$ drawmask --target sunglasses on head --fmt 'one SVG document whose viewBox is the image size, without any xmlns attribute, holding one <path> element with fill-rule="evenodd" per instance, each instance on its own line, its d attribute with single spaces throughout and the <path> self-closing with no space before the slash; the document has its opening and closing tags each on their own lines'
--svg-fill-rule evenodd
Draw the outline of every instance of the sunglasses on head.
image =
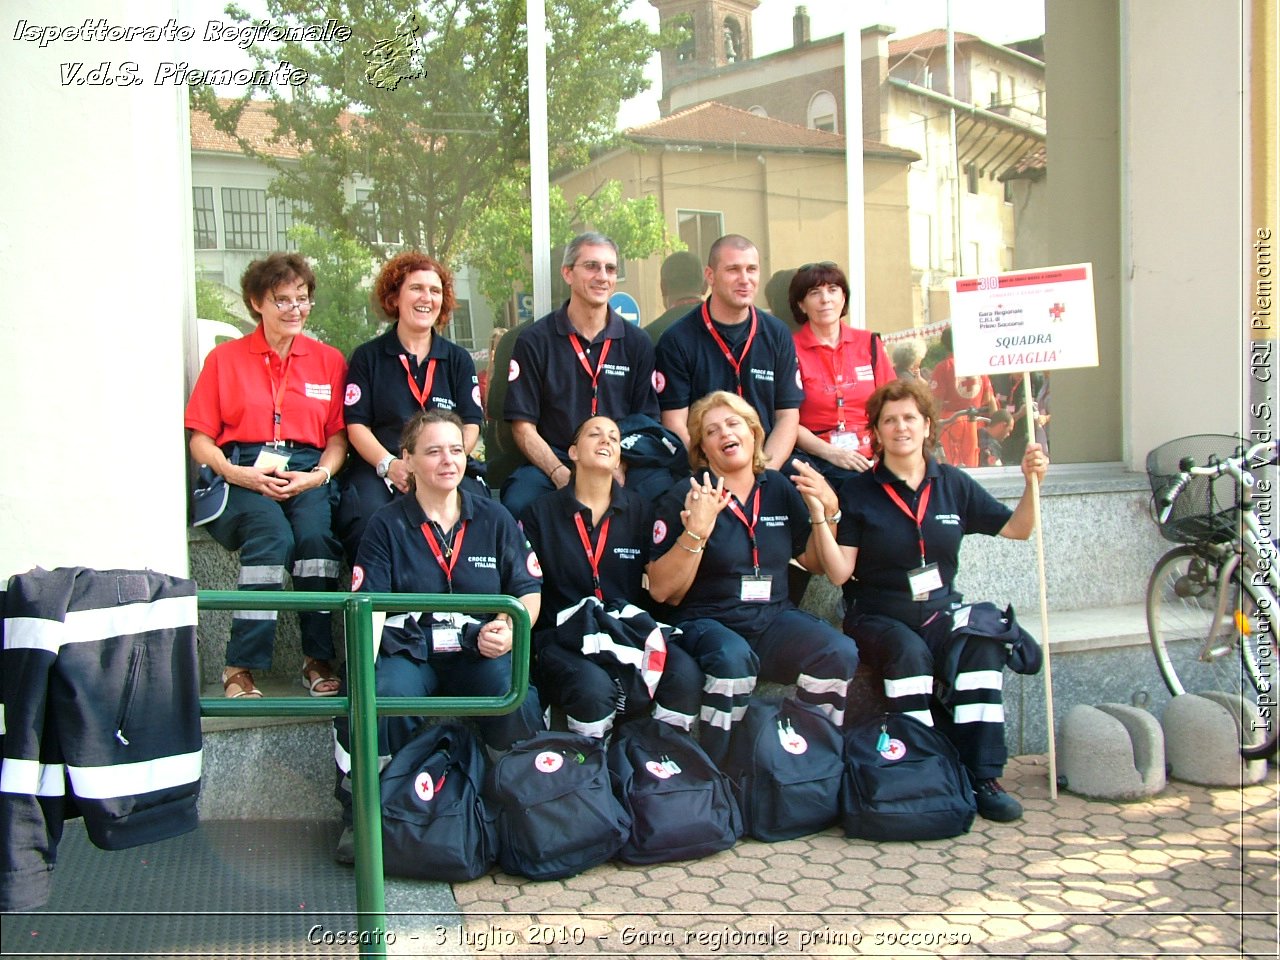
<svg viewBox="0 0 1280 960">
<path fill-rule="evenodd" d="M 801 272 L 817 268 L 840 269 L 834 261 L 829 261 L 812 262 L 801 265 L 797 270 Z"/>
</svg>

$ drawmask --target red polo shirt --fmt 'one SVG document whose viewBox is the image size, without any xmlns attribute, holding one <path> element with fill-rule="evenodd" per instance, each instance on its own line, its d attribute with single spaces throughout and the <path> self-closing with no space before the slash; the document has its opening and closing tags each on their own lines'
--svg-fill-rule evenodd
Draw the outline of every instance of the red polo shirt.
<svg viewBox="0 0 1280 960">
<path fill-rule="evenodd" d="M 825 440 L 838 426 L 842 409 L 845 431 L 856 432 L 860 438 L 860 451 L 867 455 L 871 451 L 866 413 L 866 402 L 877 387 L 895 379 L 896 374 L 882 342 L 878 341 L 873 373 L 871 350 L 873 339 L 869 331 L 856 329 L 841 322 L 839 343 L 834 347 L 821 343 L 808 323 L 804 323 L 793 335 L 804 391 L 804 400 L 800 408 L 800 424 Z M 838 397 L 843 397 L 843 408 L 838 403 Z"/>
<path fill-rule="evenodd" d="M 261 323 L 250 335 L 220 344 L 208 354 L 185 410 L 185 427 L 210 435 L 220 447 L 230 442 L 263 443 L 275 439 L 273 417 L 279 395 L 281 416 L 279 438 L 323 449 L 330 436 L 344 429 L 343 404 L 347 365 L 339 350 L 301 334 L 295 337 L 288 356 L 284 361 L 268 346 Z"/>
</svg>

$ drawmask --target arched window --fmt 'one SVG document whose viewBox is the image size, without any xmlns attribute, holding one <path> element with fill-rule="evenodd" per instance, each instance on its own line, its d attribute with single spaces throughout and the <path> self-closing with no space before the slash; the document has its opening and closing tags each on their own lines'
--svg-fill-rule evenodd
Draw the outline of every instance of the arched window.
<svg viewBox="0 0 1280 960">
<path fill-rule="evenodd" d="M 742 27 L 735 17 L 729 16 L 724 19 L 723 31 L 724 59 L 726 63 L 736 62 L 744 57 L 742 31 Z"/>
<path fill-rule="evenodd" d="M 757 104 L 752 106 L 748 110 L 748 112 L 754 115 L 767 118 L 768 114 L 766 110 L 763 106 Z"/>
<path fill-rule="evenodd" d="M 812 129 L 823 130 L 837 134 L 837 105 L 836 98 L 826 90 L 817 92 L 810 100 L 807 112 L 807 126 Z"/>
</svg>

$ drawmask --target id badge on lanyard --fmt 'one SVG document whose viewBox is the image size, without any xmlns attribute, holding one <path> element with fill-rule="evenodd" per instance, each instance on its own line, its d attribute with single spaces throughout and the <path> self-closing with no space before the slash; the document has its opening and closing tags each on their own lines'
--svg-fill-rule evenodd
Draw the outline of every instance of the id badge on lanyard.
<svg viewBox="0 0 1280 960">
<path fill-rule="evenodd" d="M 935 563 L 929 563 L 908 573 L 908 583 L 915 601 L 927 600 L 931 592 L 943 586 L 939 565 Z"/>
<path fill-rule="evenodd" d="M 931 592 L 943 586 L 938 563 L 926 563 L 926 551 L 922 524 L 926 514 L 931 492 L 931 481 L 927 479 L 920 495 L 918 508 L 914 513 L 890 485 L 882 483 L 882 488 L 899 509 L 915 522 L 917 530 L 921 566 L 907 572 L 908 585 L 914 601 L 927 600 Z"/>
<path fill-rule="evenodd" d="M 752 555 L 753 575 L 743 575 L 740 581 L 740 601 L 751 603 L 764 603 L 772 600 L 772 576 L 760 574 L 758 545 L 755 534 L 755 529 L 759 518 L 761 491 L 758 485 L 754 493 L 752 515 L 749 521 L 735 499 L 731 499 L 728 505 L 731 512 L 747 529 Z"/>
<path fill-rule="evenodd" d="M 462 649 L 461 642 L 462 630 L 455 618 L 457 614 L 449 614 L 435 613 L 433 617 L 431 628 L 431 653 L 436 654 L 444 654 L 459 653 Z"/>
</svg>

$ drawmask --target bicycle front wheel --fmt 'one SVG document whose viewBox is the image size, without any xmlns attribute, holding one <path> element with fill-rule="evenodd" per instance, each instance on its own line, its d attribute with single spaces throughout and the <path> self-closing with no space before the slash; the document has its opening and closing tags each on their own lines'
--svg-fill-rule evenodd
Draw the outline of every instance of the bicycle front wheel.
<svg viewBox="0 0 1280 960">
<path fill-rule="evenodd" d="M 1257 636 L 1240 633 L 1239 616 L 1250 617 L 1252 602 L 1235 577 L 1230 585 L 1225 611 L 1212 644 L 1208 641 L 1217 603 L 1221 566 L 1215 559 L 1188 545 L 1171 550 L 1159 560 L 1149 580 L 1146 605 L 1149 634 L 1157 664 L 1166 685 L 1173 695 L 1221 691 L 1252 699 L 1268 682 L 1260 674 L 1255 647 Z"/>
</svg>

